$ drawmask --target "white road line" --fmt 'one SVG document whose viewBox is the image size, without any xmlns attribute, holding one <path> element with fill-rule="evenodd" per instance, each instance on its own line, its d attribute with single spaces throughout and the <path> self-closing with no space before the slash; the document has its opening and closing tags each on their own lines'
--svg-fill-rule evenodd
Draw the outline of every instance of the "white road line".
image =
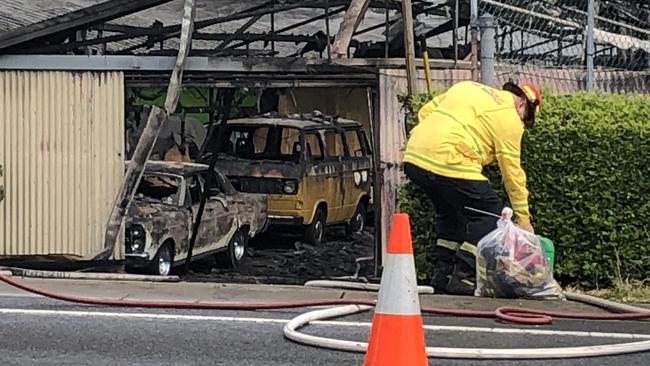
<svg viewBox="0 0 650 366">
<path fill-rule="evenodd" d="M 284 319 L 260 318 L 234 317 L 191 315 L 160 314 L 146 313 L 126 313 L 106 312 L 84 311 L 50 310 L 26 309 L 6 309 L 0 308 L 0 314 L 40 315 L 43 316 L 52 315 L 56 315 L 76 317 L 93 317 L 120 318 L 135 318 L 146 319 L 169 320 L 196 321 L 240 322 L 265 323 L 279 323 L 283 324 L 289 321 Z"/>
<path fill-rule="evenodd" d="M 9 297 L 32 298 L 41 297 L 43 296 L 33 294 L 25 293 L 0 293 L 0 297 Z"/>
<path fill-rule="evenodd" d="M 50 310 L 0 308 L 0 314 L 6 314 L 52 316 L 89 317 L 119 318 L 130 319 L 143 319 L 185 321 L 244 322 L 262 324 L 286 324 L 290 319 L 262 318 L 217 316 L 161 314 L 149 313 L 128 313 L 84 311 Z M 650 339 L 650 334 L 592 332 L 531 329 L 503 328 L 425 325 L 424 329 L 432 331 L 474 332 L 506 334 L 527 334 L 532 335 L 555 336 L 588 337 L 622 339 Z M 352 327 L 370 327 L 371 323 L 365 322 L 331 321 L 314 321 L 312 325 Z"/>
</svg>

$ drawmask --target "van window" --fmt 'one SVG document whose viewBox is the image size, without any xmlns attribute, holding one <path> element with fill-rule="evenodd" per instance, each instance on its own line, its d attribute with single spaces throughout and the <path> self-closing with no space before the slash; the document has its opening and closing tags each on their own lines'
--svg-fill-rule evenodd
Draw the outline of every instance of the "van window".
<svg viewBox="0 0 650 366">
<path fill-rule="evenodd" d="M 327 131 L 325 134 L 326 143 L 327 147 L 327 157 L 344 157 L 345 155 L 342 134 L 338 133 L 334 131 Z"/>
<path fill-rule="evenodd" d="M 346 142 L 351 156 L 356 157 L 361 157 L 365 156 L 365 152 L 362 146 L 359 136 L 358 131 L 354 130 L 349 130 L 345 132 Z"/>
<path fill-rule="evenodd" d="M 366 133 L 362 130 L 359 131 L 359 133 L 360 139 L 361 137 L 361 142 L 364 148 L 366 155 L 370 155 L 372 154 L 372 150 L 369 143 Z"/>
<path fill-rule="evenodd" d="M 266 147 L 267 143 L 269 128 L 267 127 L 262 127 L 260 128 L 256 128 L 253 133 L 253 138 L 254 154 L 260 154 L 264 152 Z"/>
<path fill-rule="evenodd" d="M 238 158 L 254 160 L 270 160 L 293 161 L 298 162 L 301 154 L 300 136 L 300 132 L 297 128 L 276 126 L 235 125 L 228 128 L 224 143 L 220 146 L 219 153 L 232 156 Z"/>
<path fill-rule="evenodd" d="M 281 144 L 280 149 L 282 155 L 288 155 L 297 154 L 299 158 L 300 150 L 300 132 L 298 129 L 288 128 L 283 128 L 281 136 Z"/>
<path fill-rule="evenodd" d="M 315 133 L 309 133 L 305 135 L 305 139 L 307 151 L 307 157 L 312 161 L 319 161 L 323 159 L 322 144 L 321 140 L 319 135 Z"/>
</svg>

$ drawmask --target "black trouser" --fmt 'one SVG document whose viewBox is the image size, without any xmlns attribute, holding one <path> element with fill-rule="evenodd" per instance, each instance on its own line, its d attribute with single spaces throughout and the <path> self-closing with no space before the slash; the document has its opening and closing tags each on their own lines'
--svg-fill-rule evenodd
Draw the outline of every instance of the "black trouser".
<svg viewBox="0 0 650 366">
<path fill-rule="evenodd" d="M 459 179 L 441 176 L 425 170 L 409 163 L 404 163 L 404 170 L 409 179 L 421 189 L 430 199 L 434 206 L 436 214 L 436 230 L 437 242 L 433 252 L 438 261 L 447 258 L 455 262 L 459 260 L 468 265 L 471 270 L 475 272 L 475 264 L 476 246 L 483 237 L 496 228 L 497 218 L 465 209 L 469 207 L 500 215 L 503 205 L 488 181 Z"/>
</svg>

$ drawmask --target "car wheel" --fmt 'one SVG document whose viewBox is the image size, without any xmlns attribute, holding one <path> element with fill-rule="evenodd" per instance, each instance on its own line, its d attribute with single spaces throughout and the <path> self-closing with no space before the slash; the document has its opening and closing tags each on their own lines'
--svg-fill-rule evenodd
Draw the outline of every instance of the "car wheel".
<svg viewBox="0 0 650 366">
<path fill-rule="evenodd" d="M 315 245 L 319 245 L 325 242 L 326 215 L 326 214 L 323 208 L 319 208 L 316 212 L 313 220 L 311 224 L 307 226 L 305 233 L 305 238 L 306 242 Z"/>
<path fill-rule="evenodd" d="M 164 243 L 159 249 L 157 253 L 154 257 L 150 264 L 147 272 L 154 275 L 160 275 L 165 276 L 170 275 L 173 264 L 173 259 L 172 246 L 168 243 Z"/>
<path fill-rule="evenodd" d="M 229 243 L 226 251 L 216 255 L 217 266 L 224 268 L 236 268 L 244 262 L 246 258 L 247 238 L 243 231 L 240 230 L 234 234 Z"/>
<path fill-rule="evenodd" d="M 367 217 L 367 210 L 365 205 L 361 201 L 357 207 L 352 218 L 346 227 L 346 233 L 348 237 L 354 234 L 359 234 L 364 231 Z"/>
</svg>

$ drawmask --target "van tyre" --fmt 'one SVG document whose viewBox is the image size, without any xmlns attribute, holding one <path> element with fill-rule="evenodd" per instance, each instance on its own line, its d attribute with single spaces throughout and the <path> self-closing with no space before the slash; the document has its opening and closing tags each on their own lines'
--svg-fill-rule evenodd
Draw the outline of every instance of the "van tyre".
<svg viewBox="0 0 650 366">
<path fill-rule="evenodd" d="M 247 247 L 247 237 L 242 230 L 240 230 L 234 234 L 229 243 L 226 251 L 217 254 L 216 257 L 217 266 L 221 268 L 236 268 L 245 263 Z"/>
<path fill-rule="evenodd" d="M 319 245 L 325 242 L 326 215 L 325 211 L 321 208 L 318 208 L 310 225 L 308 225 L 305 231 L 305 241 L 310 244 Z"/>
<path fill-rule="evenodd" d="M 169 275 L 173 266 L 173 250 L 172 246 L 169 242 L 165 242 L 158 250 L 158 251 L 149 265 L 147 269 L 147 273 L 154 275 L 158 275 L 165 276 Z"/>
<path fill-rule="evenodd" d="M 350 237 L 354 234 L 358 234 L 362 233 L 365 229 L 366 222 L 367 218 L 367 210 L 365 204 L 362 202 L 360 202 L 357 207 L 350 221 L 346 226 L 346 236 Z"/>
</svg>

